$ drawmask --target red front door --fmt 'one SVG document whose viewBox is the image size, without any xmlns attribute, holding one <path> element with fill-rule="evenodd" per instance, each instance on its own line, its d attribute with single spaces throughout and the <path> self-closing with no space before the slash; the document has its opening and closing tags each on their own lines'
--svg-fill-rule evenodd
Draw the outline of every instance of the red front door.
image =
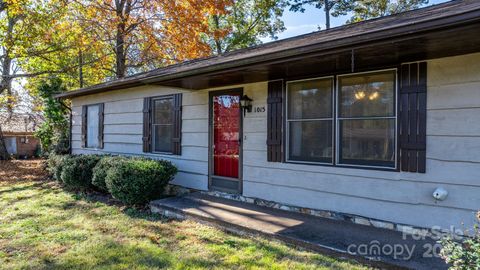
<svg viewBox="0 0 480 270">
<path fill-rule="evenodd" d="M 230 92 L 211 95 L 212 114 L 211 112 L 212 122 L 212 151 L 211 164 L 212 168 L 211 183 L 212 188 L 226 191 L 239 192 L 240 188 L 240 162 L 241 140 L 241 115 L 240 101 L 241 93 L 238 91 L 234 92 Z"/>
</svg>

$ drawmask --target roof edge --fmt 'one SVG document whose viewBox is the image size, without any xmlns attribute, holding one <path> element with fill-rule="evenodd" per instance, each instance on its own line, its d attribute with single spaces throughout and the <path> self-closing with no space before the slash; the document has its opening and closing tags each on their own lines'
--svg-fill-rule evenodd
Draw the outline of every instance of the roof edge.
<svg viewBox="0 0 480 270">
<path fill-rule="evenodd" d="M 274 43 L 284 42 L 285 40 L 271 42 L 261 45 L 239 50 L 223 55 L 188 61 L 147 72 L 138 74 L 122 79 L 95 85 L 85 88 L 67 92 L 61 94 L 55 95 L 55 98 L 61 99 L 72 98 L 96 93 L 116 90 L 147 85 L 164 81 L 169 81 L 186 77 L 212 73 L 228 69 L 236 69 L 258 64 L 271 62 L 314 53 L 329 52 L 346 47 L 358 46 L 360 44 L 379 42 L 386 39 L 390 40 L 395 37 L 416 35 L 426 31 L 430 31 L 448 27 L 453 27 L 460 24 L 476 22 L 480 21 L 480 7 L 477 9 L 469 10 L 444 16 L 422 20 L 416 23 L 394 25 L 390 28 L 374 29 L 366 33 L 315 43 L 307 44 L 296 48 L 277 51 L 246 57 L 243 59 L 236 59 L 195 68 L 189 68 L 188 65 L 196 64 L 216 58 L 220 59 L 238 52 L 256 49 Z M 358 24 L 345 25 L 326 30 L 321 31 L 288 38 L 287 40 L 293 40 L 329 31 L 335 30 L 339 31 L 343 28 L 354 28 L 363 23 L 380 20 L 386 17 L 383 17 L 365 21 Z M 408 13 L 412 13 L 419 10 L 433 9 L 446 6 L 457 1 L 453 1 L 426 7 L 393 15 L 387 17 L 393 17 Z M 173 69 L 183 66 L 188 66 L 185 70 L 166 72 L 162 74 L 151 74 L 160 70 Z"/>
</svg>

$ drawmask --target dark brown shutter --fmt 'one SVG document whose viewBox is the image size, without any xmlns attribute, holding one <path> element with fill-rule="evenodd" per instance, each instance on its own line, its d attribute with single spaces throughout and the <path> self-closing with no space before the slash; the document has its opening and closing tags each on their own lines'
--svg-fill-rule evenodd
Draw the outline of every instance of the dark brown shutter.
<svg viewBox="0 0 480 270">
<path fill-rule="evenodd" d="M 276 81 L 271 81 L 268 83 L 267 116 L 267 160 L 270 162 L 282 162 L 282 128 L 283 122 L 282 118 L 283 114 L 282 98 L 283 90 L 283 80 L 278 80 Z"/>
<path fill-rule="evenodd" d="M 400 162 L 400 170 L 403 171 L 425 173 L 426 169 L 426 109 L 427 87 L 426 83 L 427 69 L 427 62 L 404 64 L 401 67 L 400 81 L 399 116 Z"/>
<path fill-rule="evenodd" d="M 177 155 L 181 155 L 181 138 L 182 134 L 181 130 L 182 126 L 182 94 L 174 94 L 173 97 L 173 126 L 172 147 L 172 154 Z"/>
<path fill-rule="evenodd" d="M 144 98 L 143 115 L 143 139 L 142 137 L 143 143 L 143 152 L 147 152 L 145 153 L 151 152 L 151 98 Z"/>
<path fill-rule="evenodd" d="M 98 147 L 99 149 L 103 149 L 104 147 L 104 104 L 102 103 L 103 104 L 99 104 L 99 121 L 98 140 Z"/>
<path fill-rule="evenodd" d="M 86 148 L 87 146 L 87 106 L 82 106 L 82 113 L 81 132 L 81 143 L 83 148 Z"/>
</svg>

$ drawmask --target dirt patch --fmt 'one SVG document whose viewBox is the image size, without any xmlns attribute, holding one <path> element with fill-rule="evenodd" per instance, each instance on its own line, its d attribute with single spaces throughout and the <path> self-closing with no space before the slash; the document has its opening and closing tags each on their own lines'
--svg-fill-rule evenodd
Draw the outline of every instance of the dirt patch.
<svg viewBox="0 0 480 270">
<path fill-rule="evenodd" d="M 48 179 L 48 176 L 43 166 L 44 160 L 38 159 L 33 160 L 18 160 L 4 161 L 0 161 L 0 183 L 16 182 L 23 181 L 44 181 Z"/>
</svg>

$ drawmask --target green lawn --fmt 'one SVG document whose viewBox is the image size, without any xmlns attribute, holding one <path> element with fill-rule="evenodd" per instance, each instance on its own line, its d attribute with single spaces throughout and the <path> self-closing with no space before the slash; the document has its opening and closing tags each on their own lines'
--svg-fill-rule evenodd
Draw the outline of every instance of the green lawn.
<svg viewBox="0 0 480 270">
<path fill-rule="evenodd" d="M 0 268 L 5 269 L 156 269 L 160 268 L 177 269 L 341 269 L 367 269 L 362 266 L 310 252 L 298 250 L 278 242 L 259 238 L 242 237 L 226 233 L 216 229 L 193 222 L 165 221 L 161 217 L 92 200 L 87 197 L 66 192 L 53 182 L 46 181 L 37 161 L 16 161 L 14 162 L 0 162 Z"/>
</svg>

